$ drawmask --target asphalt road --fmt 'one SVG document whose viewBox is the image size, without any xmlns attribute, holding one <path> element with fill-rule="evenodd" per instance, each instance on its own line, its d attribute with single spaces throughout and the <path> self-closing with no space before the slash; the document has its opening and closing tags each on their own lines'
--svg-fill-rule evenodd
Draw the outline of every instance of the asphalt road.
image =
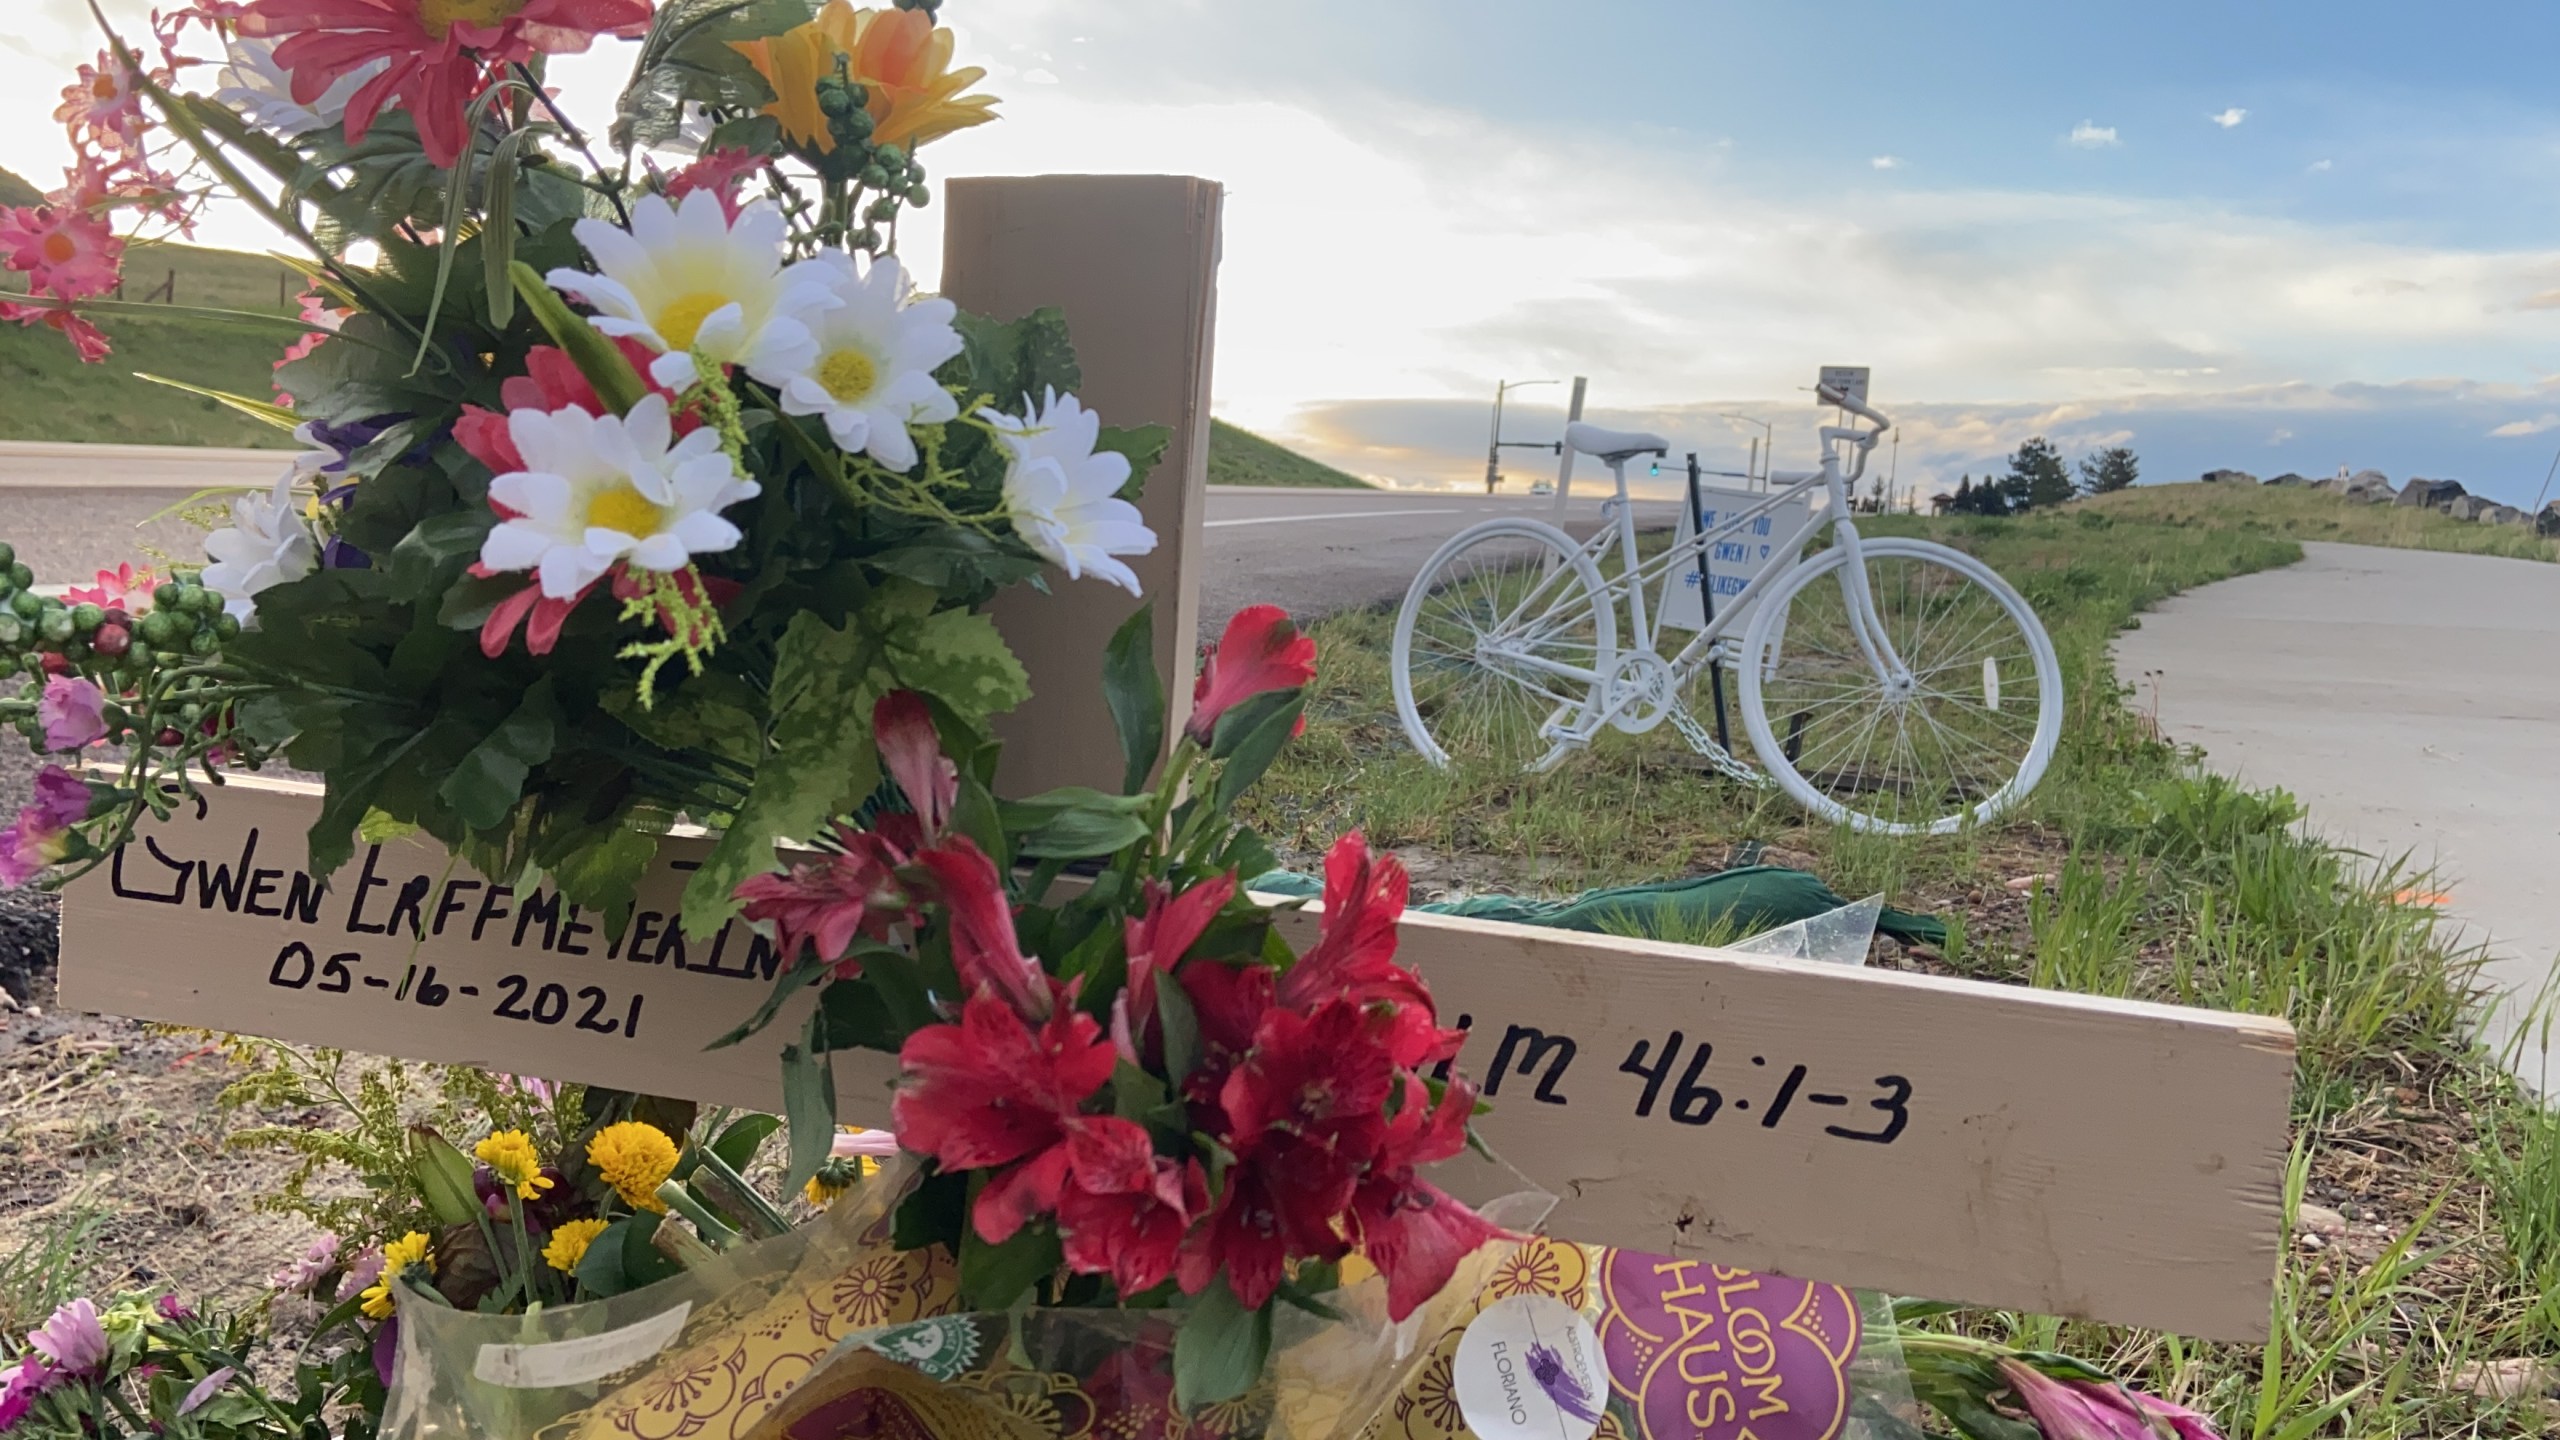
<svg viewBox="0 0 2560 1440">
<path fill-rule="evenodd" d="M 1552 498 L 1372 491 L 1220 487 L 1211 489 L 1204 529 L 1202 625 L 1211 634 L 1236 610 L 1250 603 L 1272 602 L 1304 617 L 1396 599 L 1442 540 L 1470 523 L 1504 513 L 1556 519 Z M 161 555 L 193 558 L 200 553 L 199 527 L 179 518 L 151 519 L 208 487 L 268 483 L 282 470 L 282 452 L 178 451 L 154 447 L 0 445 L 0 533 L 47 584 L 83 579 L 100 566 Z M 1592 534 L 1602 516 L 1588 476 L 1581 480 L 1563 525 L 1577 537 Z M 1677 516 L 1676 502 L 1639 502 L 1639 522 L 1668 526 Z"/>
<path fill-rule="evenodd" d="M 2213 584 L 2170 600 L 2117 644 L 2118 671 L 2173 741 L 2201 746 L 2215 769 L 2299 796 L 2317 829 L 2368 854 L 2436 866 L 2450 917 L 2491 953 L 2489 975 L 2509 997 L 2489 1026 L 2493 1044 L 2514 1038 L 2520 1006 L 2539 992 L 2560 953 L 2560 654 L 2560 565 L 2412 550 L 2307 543 L 2302 564 Z M 2560 1060 L 2537 1033 L 2518 1049 L 2518 1073 L 2546 1094 L 2560 1081 Z"/>
</svg>

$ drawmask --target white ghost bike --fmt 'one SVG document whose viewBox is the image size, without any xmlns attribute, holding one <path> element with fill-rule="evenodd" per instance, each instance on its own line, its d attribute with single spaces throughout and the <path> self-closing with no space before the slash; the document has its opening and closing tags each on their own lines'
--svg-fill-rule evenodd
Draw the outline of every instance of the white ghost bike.
<svg viewBox="0 0 2560 1440">
<path fill-rule="evenodd" d="M 1662 437 L 1572 424 L 1565 441 L 1608 465 L 1617 488 L 1612 517 L 1587 543 L 1532 517 L 1493 518 L 1452 536 L 1417 575 L 1398 614 L 1391 666 L 1396 705 L 1410 742 L 1435 765 L 1492 764 L 1546 771 L 1608 729 L 1644 734 L 1667 720 L 1720 770 L 1754 783 L 1774 782 L 1803 806 L 1833 823 L 1885 834 L 1945 833 L 1993 819 L 2026 797 L 2051 761 L 2062 719 L 2062 685 L 2054 646 L 2025 599 L 1981 561 L 1945 545 L 1904 538 L 1861 538 L 1848 502 L 1888 419 L 1856 397 L 1824 387 L 1819 398 L 1865 423 L 1822 427 L 1819 470 L 1775 473 L 1765 499 L 1642 561 L 1624 471 L 1630 459 L 1667 454 Z M 1817 485 L 1829 501 L 1776 543 L 1773 561 L 1668 659 L 1646 602 L 1677 569 L 1705 573 L 1704 555 L 1801 491 Z M 1688 709 L 1690 683 L 1717 664 L 1739 678 L 1739 709 L 1759 771 L 1729 754 Z M 1827 527 L 1830 545 L 1806 551 Z"/>
</svg>

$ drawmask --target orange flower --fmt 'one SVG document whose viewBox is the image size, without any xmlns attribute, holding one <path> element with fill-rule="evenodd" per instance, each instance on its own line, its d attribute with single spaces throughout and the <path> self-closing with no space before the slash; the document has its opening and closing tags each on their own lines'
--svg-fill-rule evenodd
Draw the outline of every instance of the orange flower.
<svg viewBox="0 0 2560 1440">
<path fill-rule="evenodd" d="M 949 68 L 955 41 L 950 29 L 936 27 L 923 11 L 856 9 L 844 0 L 831 0 L 815 19 L 772 38 L 730 43 L 774 90 L 777 100 L 761 112 L 777 118 L 788 141 L 829 155 L 837 144 L 817 100 L 816 84 L 843 65 L 847 78 L 865 88 L 874 144 L 915 148 L 954 131 L 995 119 L 996 96 L 959 93 L 986 74 L 980 67 Z"/>
</svg>

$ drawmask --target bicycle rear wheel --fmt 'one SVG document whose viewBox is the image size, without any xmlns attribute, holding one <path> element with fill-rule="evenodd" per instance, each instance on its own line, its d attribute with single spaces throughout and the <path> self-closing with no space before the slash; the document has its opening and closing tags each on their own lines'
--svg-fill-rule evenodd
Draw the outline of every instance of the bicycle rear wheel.
<svg viewBox="0 0 2560 1440">
<path fill-rule="evenodd" d="M 1433 764 L 1486 763 L 1534 770 L 1551 765 L 1573 746 L 1556 732 L 1579 722 L 1595 700 L 1615 655 L 1614 615 L 1600 573 L 1561 530 L 1527 518 L 1503 518 L 1470 527 L 1445 543 L 1417 575 L 1399 611 L 1392 652 L 1392 682 L 1400 718 L 1415 749 Z"/>
<path fill-rule="evenodd" d="M 1830 549 L 1802 564 L 1765 597 L 1744 641 L 1741 669 L 1743 719 L 1763 765 L 1783 789 L 1819 816 L 1860 829 L 1890 834 L 1943 833 L 1996 818 L 2030 792 L 2050 761 L 2063 711 L 2059 664 L 2049 638 L 2023 598 L 1985 564 L 1957 550 L 1928 542 L 1889 538 L 1864 541 L 1861 547 L 1877 620 L 1908 678 L 1879 676 L 1853 628 L 1844 549 Z"/>
</svg>

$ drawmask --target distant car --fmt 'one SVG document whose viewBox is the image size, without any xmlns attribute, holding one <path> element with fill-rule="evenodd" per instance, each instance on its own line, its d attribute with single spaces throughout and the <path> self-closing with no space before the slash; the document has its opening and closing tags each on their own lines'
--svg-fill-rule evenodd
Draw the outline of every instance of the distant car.
<svg viewBox="0 0 2560 1440">
<path fill-rule="evenodd" d="M 1555 489 L 1554 484 L 1550 481 L 1542 479 L 1533 483 L 1529 492 L 1532 496 L 1551 496 Z"/>
</svg>

